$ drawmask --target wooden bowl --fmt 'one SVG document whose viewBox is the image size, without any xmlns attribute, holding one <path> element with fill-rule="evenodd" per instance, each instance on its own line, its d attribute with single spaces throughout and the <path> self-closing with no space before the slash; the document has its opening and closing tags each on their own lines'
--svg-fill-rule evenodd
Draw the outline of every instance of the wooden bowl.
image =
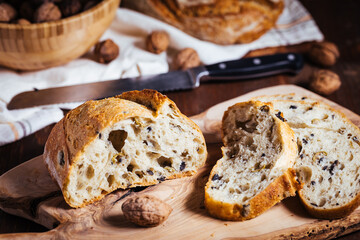
<svg viewBox="0 0 360 240">
<path fill-rule="evenodd" d="M 99 39 L 104 32 L 109 26 L 114 18 L 116 11 L 120 4 L 120 0 L 103 0 L 99 4 L 88 10 L 76 15 L 56 21 L 26 25 L 0 23 L 0 65 L 19 70 L 39 70 L 64 64 L 79 57 L 88 51 Z"/>
</svg>

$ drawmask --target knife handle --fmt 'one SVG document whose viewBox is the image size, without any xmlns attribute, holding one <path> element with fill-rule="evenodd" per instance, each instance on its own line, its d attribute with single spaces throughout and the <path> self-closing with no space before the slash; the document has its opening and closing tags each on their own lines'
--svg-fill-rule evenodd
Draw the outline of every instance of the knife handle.
<svg viewBox="0 0 360 240">
<path fill-rule="evenodd" d="M 304 64 L 303 59 L 301 55 L 296 53 L 286 53 L 284 54 L 278 54 L 247 58 L 214 64 L 205 66 L 205 67 L 208 72 L 208 74 L 199 81 L 204 82 L 218 80 L 233 80 L 250 79 L 269 76 L 282 73 L 286 73 L 295 74 L 299 72 L 302 68 Z"/>
</svg>

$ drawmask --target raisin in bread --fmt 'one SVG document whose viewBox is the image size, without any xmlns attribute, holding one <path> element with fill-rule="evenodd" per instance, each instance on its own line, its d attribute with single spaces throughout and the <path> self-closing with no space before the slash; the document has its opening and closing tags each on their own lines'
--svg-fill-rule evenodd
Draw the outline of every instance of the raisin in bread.
<svg viewBox="0 0 360 240">
<path fill-rule="evenodd" d="M 297 140 L 299 150 L 298 159 L 295 164 L 295 169 L 300 180 L 304 185 L 303 189 L 299 192 L 299 196 L 305 207 L 313 216 L 320 218 L 331 219 L 343 217 L 351 213 L 354 209 L 360 205 L 360 177 L 359 173 L 360 165 L 360 130 L 343 114 L 333 109 L 325 103 L 317 102 L 314 100 L 306 102 L 302 101 L 290 101 L 272 100 L 274 108 L 281 112 L 289 126 L 294 130 Z"/>
<path fill-rule="evenodd" d="M 292 168 L 297 154 L 297 146 L 293 132 L 288 125 L 279 119 L 275 114 L 272 108 L 271 104 L 252 101 L 235 104 L 225 112 L 222 122 L 222 130 L 224 146 L 223 149 L 223 156 L 216 164 L 212 170 L 205 188 L 205 205 L 210 214 L 218 218 L 228 220 L 245 220 L 253 218 L 259 215 L 286 197 L 295 195 L 297 190 L 301 187 L 297 181 L 295 172 Z"/>
<path fill-rule="evenodd" d="M 81 207 L 100 199 L 106 194 L 119 188 L 123 189 L 131 187 L 152 185 L 168 179 L 193 175 L 206 160 L 207 152 L 204 138 L 200 130 L 194 123 L 181 113 L 174 103 L 165 96 L 153 90 L 127 92 L 119 96 L 96 101 L 89 101 L 69 112 L 53 129 L 46 143 L 44 154 L 44 159 L 51 175 L 57 182 L 61 189 L 66 202 L 73 207 Z"/>
</svg>

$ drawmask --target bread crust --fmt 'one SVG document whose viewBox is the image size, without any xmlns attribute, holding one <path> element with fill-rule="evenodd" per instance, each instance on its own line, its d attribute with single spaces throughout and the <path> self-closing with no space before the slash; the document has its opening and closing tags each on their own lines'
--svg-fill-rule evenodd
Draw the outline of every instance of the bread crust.
<svg viewBox="0 0 360 240">
<path fill-rule="evenodd" d="M 226 158 L 225 152 L 223 147 L 223 158 L 219 160 L 213 168 L 210 174 L 209 179 L 205 187 L 205 206 L 210 214 L 215 217 L 226 220 L 241 221 L 247 220 L 256 217 L 270 208 L 283 199 L 290 196 L 295 196 L 296 192 L 301 189 L 302 185 L 298 182 L 295 171 L 292 168 L 297 155 L 297 145 L 295 141 L 294 133 L 287 124 L 275 116 L 274 119 L 275 123 L 278 127 L 278 134 L 280 137 L 282 149 L 278 159 L 274 167 L 282 169 L 283 174 L 270 183 L 266 188 L 251 199 L 247 205 L 243 205 L 238 203 L 229 203 L 216 200 L 211 197 L 208 192 L 214 175 L 221 166 L 224 158 Z M 242 105 L 252 104 L 258 107 L 263 106 L 264 103 L 257 101 L 246 102 L 238 103 L 232 106 L 224 113 L 223 120 L 227 118 L 231 110 Z M 227 142 L 225 140 L 226 131 L 223 125 L 222 132 L 224 145 L 227 146 Z M 272 108 L 271 102 L 266 104 Z"/>
<path fill-rule="evenodd" d="M 55 125 L 50 134 L 46 143 L 43 156 L 45 164 L 51 176 L 59 186 L 63 193 L 65 201 L 72 207 L 82 207 L 98 200 L 108 193 L 122 186 L 115 186 L 108 192 L 104 192 L 99 196 L 83 203 L 79 205 L 74 204 L 71 200 L 71 195 L 67 189 L 69 182 L 69 177 L 71 172 L 88 145 L 106 128 L 121 120 L 141 116 L 139 117 L 153 118 L 162 113 L 162 107 L 166 104 L 170 105 L 180 118 L 184 119 L 198 135 L 205 147 L 204 158 L 200 160 L 205 163 L 207 152 L 204 138 L 198 126 L 180 112 L 175 103 L 163 95 L 154 90 L 144 90 L 142 91 L 133 91 L 124 93 L 118 96 L 96 101 L 91 100 L 70 111 L 66 116 Z M 169 179 L 193 175 L 196 171 L 185 171 L 180 173 L 174 173 Z M 133 186 L 146 186 L 158 183 L 158 181 L 138 183 Z"/>
<path fill-rule="evenodd" d="M 130 4 L 130 7 L 145 13 L 166 22 L 199 39 L 212 42 L 223 45 L 238 43 L 247 43 L 257 39 L 274 26 L 277 20 L 284 8 L 284 4 L 282 0 L 277 1 L 267 0 L 263 1 L 223 0 L 217 0 L 212 3 L 206 4 L 196 4 L 185 6 L 177 4 L 174 0 L 141 0 Z"/>
<path fill-rule="evenodd" d="M 360 206 L 360 194 L 356 192 L 356 197 L 354 197 L 351 201 L 344 205 L 339 207 L 328 209 L 323 209 L 319 207 L 312 206 L 305 198 L 303 195 L 303 193 L 301 189 L 299 192 L 299 197 L 302 203 L 308 212 L 313 216 L 317 218 L 326 219 L 335 219 L 342 218 L 349 215 L 351 213 L 358 207 Z M 327 104 L 322 102 L 317 102 L 317 104 L 321 107 L 327 108 L 329 110 L 341 116 L 341 118 L 345 121 L 352 127 L 354 131 L 354 135 L 359 136 L 359 140 L 360 138 L 360 130 L 358 126 L 351 122 L 345 114 L 333 108 Z"/>
<path fill-rule="evenodd" d="M 305 208 L 308 212 L 308 213 L 317 218 L 324 219 L 336 219 L 345 217 L 352 213 L 360 204 L 360 196 L 359 194 L 351 201 L 345 205 L 336 208 L 326 209 L 317 208 L 313 206 L 307 201 L 306 202 L 305 198 L 300 190 L 299 192 L 299 197 L 301 202 Z"/>
<path fill-rule="evenodd" d="M 285 198 L 291 196 L 295 196 L 296 192 L 301 188 L 301 184 L 296 180 L 296 172 L 292 169 L 288 169 L 284 174 L 276 179 L 265 188 L 262 192 L 258 193 L 255 197 L 251 199 L 248 205 L 234 204 L 218 201 L 210 197 L 206 190 L 205 191 L 205 205 L 209 213 L 213 216 L 217 218 L 225 220 L 238 221 L 243 221 L 251 219 L 258 216 Z M 213 178 L 214 170 L 219 166 L 216 166 L 211 173 L 209 179 Z M 208 183 L 205 189 L 209 188 Z M 244 212 L 246 211 L 247 213 L 245 216 Z M 245 210 L 244 207 L 248 209 Z"/>
</svg>

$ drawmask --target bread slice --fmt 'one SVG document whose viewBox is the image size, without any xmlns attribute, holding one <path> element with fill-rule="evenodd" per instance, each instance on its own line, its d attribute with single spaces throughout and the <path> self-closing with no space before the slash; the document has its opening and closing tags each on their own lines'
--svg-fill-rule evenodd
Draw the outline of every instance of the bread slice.
<svg viewBox="0 0 360 240">
<path fill-rule="evenodd" d="M 333 109 L 324 103 L 313 100 L 308 102 L 300 101 L 272 101 L 275 109 L 283 114 L 286 121 L 296 134 L 299 151 L 298 158 L 295 164 L 295 169 L 300 180 L 304 185 L 303 189 L 299 191 L 299 195 L 302 202 L 309 213 L 318 218 L 332 219 L 344 217 L 349 214 L 360 205 L 360 130 L 343 114 Z"/>
<path fill-rule="evenodd" d="M 192 175 L 205 163 L 207 152 L 204 138 L 198 126 L 181 113 L 174 103 L 165 96 L 153 90 L 127 92 L 119 96 L 96 101 L 89 101 L 69 112 L 53 129 L 45 145 L 44 159 L 51 175 L 57 182 L 61 189 L 66 202 L 73 207 L 81 207 L 100 199 L 106 194 L 119 188 L 123 189 L 131 187 L 152 185 L 165 180 Z"/>
<path fill-rule="evenodd" d="M 246 0 L 215 0 L 217 1 L 209 0 L 182 1 L 170 0 L 123 0 L 123 6 L 137 10 L 166 22 L 199 39 L 219 44 L 225 45 L 237 43 L 248 43 L 257 39 L 269 30 L 274 27 L 277 20 L 284 8 L 284 4 L 283 0 L 256 0 L 252 1 Z"/>
<path fill-rule="evenodd" d="M 205 188 L 205 205 L 209 213 L 218 218 L 228 220 L 245 220 L 253 218 L 259 215 L 283 199 L 289 196 L 294 196 L 296 192 L 301 186 L 297 181 L 295 171 L 291 169 L 297 155 L 297 146 L 293 132 L 286 123 L 283 122 L 281 116 L 276 116 L 274 112 L 271 104 L 253 101 L 236 104 L 232 106 L 225 112 L 222 122 L 222 130 L 224 146 L 223 149 L 223 156 L 216 164 L 212 170 Z"/>
</svg>

